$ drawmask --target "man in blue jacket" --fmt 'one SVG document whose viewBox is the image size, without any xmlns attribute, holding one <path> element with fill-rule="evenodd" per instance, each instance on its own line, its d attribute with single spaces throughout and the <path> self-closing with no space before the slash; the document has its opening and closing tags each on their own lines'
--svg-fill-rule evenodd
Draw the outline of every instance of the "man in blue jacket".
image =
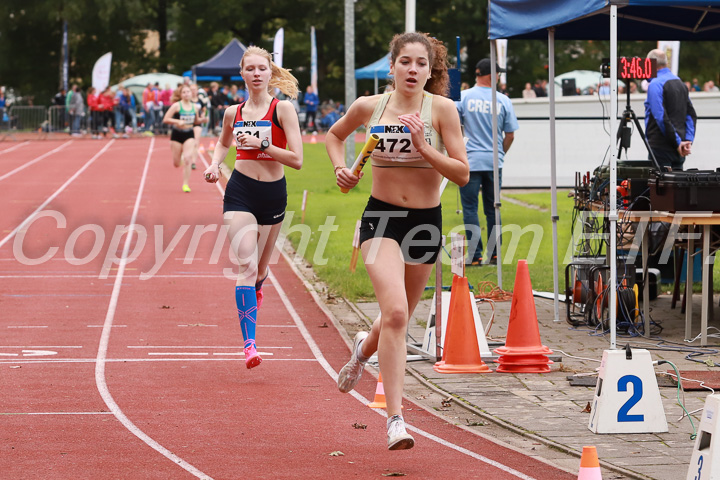
<svg viewBox="0 0 720 480">
<path fill-rule="evenodd" d="M 685 157 L 691 153 L 691 148 L 696 129 L 696 114 L 689 96 L 687 88 L 680 78 L 673 74 L 668 67 L 666 54 L 662 50 L 654 49 L 646 57 L 657 60 L 657 78 L 652 79 L 648 86 L 647 97 L 645 103 L 645 124 L 647 139 L 656 159 L 662 168 L 670 167 L 674 170 L 682 170 Z"/>
</svg>

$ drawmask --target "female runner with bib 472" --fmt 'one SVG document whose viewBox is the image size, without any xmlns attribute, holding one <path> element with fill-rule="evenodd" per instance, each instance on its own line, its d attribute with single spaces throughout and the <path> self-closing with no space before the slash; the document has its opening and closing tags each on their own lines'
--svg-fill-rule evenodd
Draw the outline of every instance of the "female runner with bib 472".
<svg viewBox="0 0 720 480">
<path fill-rule="evenodd" d="M 442 224 L 439 186 L 444 176 L 461 186 L 469 181 L 469 168 L 455 103 L 443 96 L 448 90 L 447 51 L 442 43 L 422 33 L 411 32 L 394 36 L 390 44 L 391 60 L 390 73 L 394 75 L 394 91 L 386 94 L 358 98 L 343 117 L 330 129 L 326 139 L 326 148 L 334 166 L 338 187 L 352 189 L 360 179 L 345 165 L 343 141 L 361 125 L 366 125 L 368 134 L 376 134 L 381 138 L 372 154 L 373 180 L 370 198 L 361 220 L 360 237 L 362 255 L 380 307 L 380 317 L 373 323 L 370 333 L 359 332 L 355 337 L 351 359 L 340 372 L 337 383 L 341 392 L 348 392 L 356 385 L 370 356 L 377 350 L 387 405 L 387 445 L 391 451 L 412 448 L 415 440 L 407 433 L 401 411 L 406 359 L 405 337 L 408 321 L 421 297 L 440 249 Z"/>
<path fill-rule="evenodd" d="M 204 173 L 207 182 L 214 183 L 219 179 L 219 166 L 224 160 L 232 142 L 236 147 L 235 166 L 226 188 L 223 211 L 230 241 L 239 262 L 235 298 L 243 336 L 246 367 L 252 368 L 260 364 L 261 359 L 256 350 L 255 331 L 258 309 L 263 301 L 262 284 L 268 274 L 268 266 L 284 217 L 287 204 L 287 192 L 283 166 L 300 169 L 303 161 L 302 140 L 297 113 L 290 101 L 279 101 L 271 96 L 270 89 L 277 88 L 288 97 L 297 98 L 298 82 L 290 72 L 274 64 L 270 54 L 262 48 L 252 46 L 247 49 L 240 63 L 240 71 L 250 95 L 245 103 L 225 109 L 222 132 L 215 148 L 211 165 Z"/>
</svg>

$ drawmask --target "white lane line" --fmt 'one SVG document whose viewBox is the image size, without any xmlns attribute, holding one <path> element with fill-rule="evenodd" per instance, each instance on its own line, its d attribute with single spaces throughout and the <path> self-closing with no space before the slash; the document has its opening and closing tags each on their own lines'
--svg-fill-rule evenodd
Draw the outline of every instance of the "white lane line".
<svg viewBox="0 0 720 480">
<path fill-rule="evenodd" d="M 19 225 L 9 234 L 4 239 L 0 241 L 0 248 L 6 243 L 19 231 L 33 220 L 36 214 L 43 209 L 54 199 L 69 185 L 105 152 L 115 141 L 114 139 L 107 144 L 73 175 L 59 188 L 49 197 Z"/>
<path fill-rule="evenodd" d="M 48 326 L 7 326 L 8 329 L 24 329 L 43 328 L 48 328 Z"/>
<path fill-rule="evenodd" d="M 336 382 L 338 375 L 326 360 L 285 293 L 284 290 L 278 282 L 272 271 L 268 271 L 270 279 L 275 286 L 286 309 L 296 323 L 301 334 L 310 348 L 313 354 L 326 372 Z M 501 470 L 523 480 L 536 480 L 536 479 L 514 469 L 501 463 L 462 447 L 421 429 L 410 425 L 406 425 L 407 429 L 447 447 L 471 457 Z M 369 400 L 353 390 L 349 393 L 364 405 L 368 404 Z M 288 258 L 284 251 L 281 251 L 287 263 L 294 267 L 292 261 Z M 385 410 L 377 409 L 373 409 L 377 413 L 387 418 Z M 302 279 L 296 271 L 297 276 Z"/>
<path fill-rule="evenodd" d="M 128 256 L 138 214 L 143 191 L 146 183 L 150 162 L 155 141 L 154 136 L 150 143 L 130 223 L 130 227 L 125 239 L 118 271 L 116 275 L 111 297 L 102 332 L 95 365 L 95 377 L 98 390 L 105 403 L 117 419 L 132 433 L 149 446 L 196 477 L 205 480 L 213 479 L 161 445 L 133 424 L 122 411 L 113 398 L 107 386 L 105 375 L 105 367 L 110 336 Z"/>
<path fill-rule="evenodd" d="M 90 328 L 104 328 L 104 325 L 88 325 L 85 327 Z M 124 328 L 128 326 L 126 325 L 113 325 L 110 327 L 115 328 Z"/>
<path fill-rule="evenodd" d="M 140 349 L 152 349 L 156 348 L 163 349 L 225 349 L 243 349 L 243 346 L 127 346 L 127 348 Z M 276 346 L 262 346 L 263 349 L 291 349 L 294 347 Z"/>
<path fill-rule="evenodd" d="M 52 274 L 55 272 L 48 272 L 45 274 L 36 274 L 26 275 L 22 274 L 10 275 L 0 275 L 0 279 L 38 278 L 56 279 L 73 278 L 98 278 L 99 274 Z M 153 278 L 186 278 L 190 279 L 203 278 L 227 278 L 221 274 L 207 275 L 209 274 L 186 274 L 182 275 L 168 274 L 162 275 L 158 274 L 153 276 Z M 136 279 L 140 277 L 140 273 L 135 275 L 126 275 L 125 278 L 130 279 Z M 18 259 L 11 259 L 16 261 Z"/>
<path fill-rule="evenodd" d="M 26 141 L 22 143 L 9 148 L 4 150 L 0 151 L 0 155 L 10 152 L 29 144 L 30 142 L 28 141 Z"/>
<path fill-rule="evenodd" d="M 166 356 L 178 355 L 189 356 L 206 356 L 210 353 L 206 352 L 148 352 L 147 355 Z"/>
<path fill-rule="evenodd" d="M 10 416 L 14 415 L 18 416 L 31 415 L 112 415 L 112 412 L 0 412 L 0 415 Z"/>
<path fill-rule="evenodd" d="M 195 324 L 179 324 L 178 327 L 216 327 L 219 325 L 213 325 Z"/>
<path fill-rule="evenodd" d="M 208 356 L 210 352 L 148 352 L 147 355 L 158 356 Z M 243 355 L 244 357 L 244 352 L 221 352 L 217 353 L 213 353 L 213 355 Z M 263 352 L 259 351 L 259 354 L 268 356 L 272 356 L 275 354 L 268 352 Z"/>
<path fill-rule="evenodd" d="M 166 358 L 126 358 L 106 359 L 105 363 L 151 362 L 187 362 L 198 361 L 202 362 L 213 361 L 226 361 L 230 362 L 239 361 L 244 361 L 244 359 L 226 358 L 214 358 L 209 356 L 201 358 L 176 358 L 172 357 Z M 12 365 L 23 364 L 42 364 L 65 363 L 96 363 L 98 359 L 92 358 L 81 358 L 69 359 L 66 358 L 62 359 L 57 359 L 53 360 L 47 359 L 0 360 L 0 364 L 8 364 Z M 263 361 L 278 362 L 317 362 L 317 358 L 263 358 Z M 267 352 L 266 355 L 271 355 Z"/>
<path fill-rule="evenodd" d="M 56 148 L 28 162 L 1 176 L 0 177 L 0 181 L 1 181 L 22 170 L 55 153 L 61 150 L 66 146 L 72 143 L 72 139 Z M 0 154 L 7 152 L 7 151 L 0 152 Z"/>
<path fill-rule="evenodd" d="M 84 348 L 81 346 L 0 346 L 0 348 L 17 349 L 45 349 L 49 348 L 60 349 L 79 349 Z"/>
</svg>

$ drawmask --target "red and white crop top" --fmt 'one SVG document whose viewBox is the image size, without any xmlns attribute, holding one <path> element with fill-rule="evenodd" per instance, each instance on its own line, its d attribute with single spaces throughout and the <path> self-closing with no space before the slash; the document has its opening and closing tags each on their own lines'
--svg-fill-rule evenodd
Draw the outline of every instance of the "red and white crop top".
<svg viewBox="0 0 720 480">
<path fill-rule="evenodd" d="M 243 133 L 252 135 L 262 140 L 267 139 L 273 145 L 283 149 L 287 148 L 287 140 L 284 131 L 280 126 L 277 114 L 277 109 L 278 99 L 273 99 L 267 112 L 263 118 L 259 120 L 243 120 L 242 115 L 242 110 L 246 102 L 244 102 L 238 106 L 233 126 L 233 133 L 236 140 L 236 160 L 274 160 L 271 156 L 257 148 L 242 146 L 239 144 L 238 137 Z"/>
</svg>

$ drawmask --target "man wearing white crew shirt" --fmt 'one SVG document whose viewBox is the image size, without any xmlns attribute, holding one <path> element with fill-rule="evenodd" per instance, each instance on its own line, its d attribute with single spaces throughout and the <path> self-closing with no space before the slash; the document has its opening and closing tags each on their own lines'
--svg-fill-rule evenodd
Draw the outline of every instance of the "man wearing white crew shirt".
<svg viewBox="0 0 720 480">
<path fill-rule="evenodd" d="M 464 130 L 464 134 L 468 139 L 466 146 L 470 168 L 470 179 L 467 185 L 460 187 L 460 193 L 469 251 L 467 263 L 471 265 L 479 265 L 483 263 L 483 245 L 480 233 L 478 212 L 480 191 L 482 191 L 483 207 L 486 218 L 488 241 L 487 263 L 494 263 L 496 259 L 496 248 L 493 229 L 495 224 L 492 127 L 491 59 L 486 58 L 479 61 L 476 66 L 476 84 L 471 88 L 461 92 L 461 98 L 456 104 Z M 499 176 L 501 186 L 503 160 L 514 139 L 514 133 L 519 127 L 510 98 L 497 91 Z M 506 71 L 496 65 L 497 74 Z"/>
</svg>

